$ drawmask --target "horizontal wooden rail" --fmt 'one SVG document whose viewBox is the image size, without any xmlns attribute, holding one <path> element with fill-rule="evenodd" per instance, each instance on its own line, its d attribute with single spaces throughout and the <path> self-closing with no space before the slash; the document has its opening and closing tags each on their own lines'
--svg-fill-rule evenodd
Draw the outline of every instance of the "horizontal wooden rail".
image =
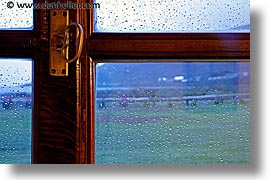
<svg viewBox="0 0 275 180">
<path fill-rule="evenodd" d="M 164 58 L 178 59 L 181 58 L 223 58 L 230 59 L 234 58 L 243 59 L 250 59 L 250 35 L 247 33 L 240 34 L 236 33 L 228 34 L 224 33 L 210 34 L 194 34 L 172 33 L 173 34 L 165 33 L 141 33 L 137 34 L 131 33 L 122 34 L 116 33 L 94 33 L 87 41 L 87 51 L 90 57 L 96 59 L 104 59 L 109 58 L 113 59 L 122 58 Z"/>
</svg>

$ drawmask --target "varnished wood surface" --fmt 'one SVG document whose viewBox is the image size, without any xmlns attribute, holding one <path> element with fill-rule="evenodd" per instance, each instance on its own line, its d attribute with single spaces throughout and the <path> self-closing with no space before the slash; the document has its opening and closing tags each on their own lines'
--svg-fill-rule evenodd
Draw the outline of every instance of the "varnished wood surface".
<svg viewBox="0 0 275 180">
<path fill-rule="evenodd" d="M 91 100 L 91 96 L 90 91 L 91 92 L 90 80 L 93 81 L 93 79 L 90 79 L 90 61 L 88 56 L 86 52 L 85 43 L 84 41 L 84 47 L 80 58 L 78 62 L 76 77 L 77 77 L 77 129 L 76 136 L 77 134 L 76 147 L 76 153 L 77 162 L 75 163 L 82 164 L 89 164 L 94 162 L 94 154 L 93 156 L 94 149 L 93 126 L 92 119 L 91 117 L 94 111 L 93 104 Z M 87 37 L 89 37 L 91 29 L 90 28 L 91 21 L 90 20 L 90 15 L 92 10 L 88 10 L 78 9 L 77 14 L 76 22 L 80 23 L 83 27 L 85 41 Z M 86 0 L 79 0 L 79 3 L 86 3 Z"/>
<path fill-rule="evenodd" d="M 33 163 L 53 164 L 69 164 L 76 163 L 76 75 L 75 77 L 76 72 L 75 63 L 69 65 L 69 77 L 53 77 L 49 75 L 48 50 L 49 50 L 48 27 L 48 12 L 45 10 L 41 10 L 41 23 L 40 36 L 41 40 L 40 49 L 41 49 L 39 54 L 34 61 L 35 61 L 35 73 L 34 77 L 35 81 L 34 90 L 34 118 L 33 137 L 34 135 L 33 143 Z"/>
<path fill-rule="evenodd" d="M 246 59 L 250 58 L 250 34 L 209 34 L 207 35 L 198 33 L 194 34 L 168 34 L 162 33 L 150 34 L 142 33 L 134 34 L 128 33 L 124 34 L 120 33 L 92 33 L 91 11 L 79 11 L 77 16 L 76 11 L 69 11 L 72 17 L 71 21 L 79 21 L 84 27 L 85 33 L 88 38 L 84 52 L 81 57 L 81 64 L 77 72 L 75 63 L 69 65 L 69 77 L 50 77 L 48 70 L 49 31 L 47 10 L 35 11 L 35 20 L 36 28 L 32 31 L 0 31 L 0 55 L 3 57 L 30 57 L 34 59 L 34 93 L 33 116 L 33 163 L 94 163 L 94 145 L 95 141 L 94 136 L 94 98 L 94 90 L 92 87 L 94 83 L 94 64 L 89 65 L 89 59 L 85 52 L 94 59 L 103 61 L 108 58 L 113 60 L 121 58 L 124 59 L 150 58 L 154 59 L 165 58 L 170 59 L 188 58 L 192 59 L 199 58 L 207 58 Z M 86 2 L 86 0 L 74 0 L 80 2 Z M 79 89 L 77 93 L 77 85 Z"/>
<path fill-rule="evenodd" d="M 90 57 L 98 59 L 106 59 L 110 58 L 114 59 L 119 58 L 127 58 L 131 59 L 136 58 L 230 58 L 249 59 L 250 55 L 250 34 L 239 34 L 235 33 L 231 34 L 201 34 L 199 33 L 195 34 L 165 33 L 140 33 L 136 34 L 130 33 L 95 33 L 87 40 L 87 50 Z"/>
<path fill-rule="evenodd" d="M 49 11 L 45 9 L 42 10 L 35 10 L 35 29 L 26 31 L 0 31 L 0 57 L 17 57 L 32 58 L 34 63 L 33 95 L 33 124 L 32 132 L 33 136 L 32 161 L 34 163 L 52 164 L 77 163 L 83 163 L 87 162 L 87 148 L 88 140 L 87 129 L 88 117 L 81 114 L 81 112 L 89 112 L 89 100 L 84 100 L 89 94 L 89 87 L 82 88 L 81 92 L 86 92 L 86 96 L 81 96 L 81 94 L 77 94 L 76 88 L 76 63 L 69 64 L 69 77 L 51 77 L 49 74 L 49 65 L 48 61 L 49 53 Z M 83 66 L 83 73 L 81 74 L 82 84 L 89 84 L 89 75 L 85 72 L 89 72 L 89 66 L 87 61 Z M 76 10 L 70 10 L 70 22 L 76 22 Z M 82 99 L 81 104 L 86 104 L 79 107 L 77 112 L 77 97 Z M 35 0 L 35 2 L 44 2 L 44 0 Z M 71 55 L 73 56 L 75 50 L 71 50 Z M 71 44 L 74 44 L 75 40 L 70 40 Z M 50 0 L 47 2 L 54 2 L 54 0 Z M 84 146 L 84 148 L 79 148 Z"/>
<path fill-rule="evenodd" d="M 76 141 L 77 123 L 76 119 L 77 115 L 76 108 L 76 67 L 75 62 L 69 65 L 69 77 L 53 77 L 49 75 L 49 63 L 48 59 L 49 55 L 49 11 L 44 9 L 40 10 L 39 41 L 39 45 L 40 51 L 34 59 L 34 68 L 35 72 L 34 77 L 34 90 L 33 137 L 33 163 L 54 164 L 73 164 L 77 163 L 76 148 Z M 73 22 L 75 19 L 75 11 L 69 11 Z M 47 2 L 53 2 L 52 0 Z"/>
</svg>

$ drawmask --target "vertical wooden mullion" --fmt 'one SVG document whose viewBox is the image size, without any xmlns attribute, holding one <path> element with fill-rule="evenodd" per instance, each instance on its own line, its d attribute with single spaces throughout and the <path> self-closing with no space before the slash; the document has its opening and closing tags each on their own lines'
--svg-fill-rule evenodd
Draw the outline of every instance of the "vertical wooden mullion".
<svg viewBox="0 0 275 180">
<path fill-rule="evenodd" d="M 82 54 L 80 58 L 77 63 L 77 72 L 76 76 L 77 82 L 77 125 L 77 133 L 76 138 L 77 146 L 76 156 L 78 164 L 89 164 L 94 163 L 94 147 L 93 128 L 93 103 L 92 105 L 93 99 L 93 95 L 91 95 L 91 87 L 90 81 L 93 81 L 91 73 L 90 59 L 86 52 L 86 41 L 84 41 L 84 47 L 82 51 Z M 84 30 L 85 37 L 83 38 L 85 39 L 91 35 L 92 31 L 91 27 L 92 21 L 91 16 L 93 9 L 76 9 L 77 13 L 76 19 L 77 23 L 81 24 Z M 87 3 L 87 0 L 77 0 L 77 3 Z"/>
<path fill-rule="evenodd" d="M 91 114 L 90 123 L 90 135 L 89 133 L 90 141 L 90 159 L 89 163 L 94 164 L 95 164 L 95 140 L 96 142 L 95 135 L 95 101 L 95 76 L 96 78 L 95 64 L 92 58 L 90 58 L 88 54 L 87 55 L 89 59 L 90 77 L 89 81 L 90 83 L 90 110 Z M 89 16 L 90 18 L 88 22 L 89 22 L 90 32 L 89 37 L 93 34 L 95 29 L 94 26 L 94 11 L 92 8 L 89 12 Z M 92 3 L 94 3 L 94 0 L 88 0 Z"/>
</svg>

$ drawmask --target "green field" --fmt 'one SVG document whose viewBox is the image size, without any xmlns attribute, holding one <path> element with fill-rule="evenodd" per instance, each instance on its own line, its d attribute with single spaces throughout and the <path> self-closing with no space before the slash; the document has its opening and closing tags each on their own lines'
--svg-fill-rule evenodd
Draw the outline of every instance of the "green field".
<svg viewBox="0 0 275 180">
<path fill-rule="evenodd" d="M 26 109 L 22 110 L 0 110 L 0 164 L 24 164 L 31 163 L 31 113 L 32 113 L 31 109 Z"/>
<path fill-rule="evenodd" d="M 218 105 L 208 104 L 198 104 L 195 106 L 185 106 L 179 103 L 164 102 L 153 105 L 142 103 L 133 103 L 124 108 L 117 105 L 110 106 L 96 111 L 96 164 L 184 164 L 227 163 L 249 163 L 249 156 L 250 152 L 249 143 L 249 130 L 250 108 L 248 104 L 227 103 Z M 1 125 L 0 132 L 1 137 L 0 156 L 0 163 L 19 164 L 31 163 L 31 109 L 25 110 L 6 110 L 0 112 L 0 121 Z"/>
<path fill-rule="evenodd" d="M 217 105 L 213 105 L 213 103 L 203 104 L 199 104 L 195 106 L 185 106 L 180 103 L 173 103 L 164 102 L 153 105 L 149 105 L 142 103 L 133 103 L 124 108 L 116 105 L 110 106 L 96 111 L 96 163 L 99 164 L 204 164 L 209 163 L 213 164 L 226 163 L 239 163 L 237 164 L 249 163 L 249 156 L 250 152 L 249 143 L 249 130 L 250 108 L 248 104 L 238 104 L 233 102 Z"/>
</svg>

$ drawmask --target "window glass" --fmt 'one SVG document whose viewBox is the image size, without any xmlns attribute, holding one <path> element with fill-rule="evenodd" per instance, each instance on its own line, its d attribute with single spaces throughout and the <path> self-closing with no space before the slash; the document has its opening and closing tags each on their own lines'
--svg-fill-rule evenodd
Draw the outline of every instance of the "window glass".
<svg viewBox="0 0 275 180">
<path fill-rule="evenodd" d="M 16 29 L 23 30 L 29 30 L 33 28 L 33 8 L 31 8 L 31 7 L 33 0 L 1 0 L 0 5 L 0 30 L 18 30 Z"/>
<path fill-rule="evenodd" d="M 128 0 L 96 0 L 96 3 L 100 3 L 100 8 L 95 9 L 95 31 L 102 32 L 250 32 L 250 17 L 249 0 L 140 0 L 136 1 Z"/>
<path fill-rule="evenodd" d="M 96 141 L 95 156 L 96 164 L 194 164 L 217 163 L 233 163 L 240 164 L 249 162 L 249 130 L 250 108 L 250 64 L 246 62 L 190 62 L 170 63 L 97 63 L 96 68 L 96 135 Z"/>
<path fill-rule="evenodd" d="M 0 127 L 0 164 L 20 164 L 31 163 L 31 130 L 32 108 L 32 61 L 28 59 L 0 59 Z"/>
</svg>

